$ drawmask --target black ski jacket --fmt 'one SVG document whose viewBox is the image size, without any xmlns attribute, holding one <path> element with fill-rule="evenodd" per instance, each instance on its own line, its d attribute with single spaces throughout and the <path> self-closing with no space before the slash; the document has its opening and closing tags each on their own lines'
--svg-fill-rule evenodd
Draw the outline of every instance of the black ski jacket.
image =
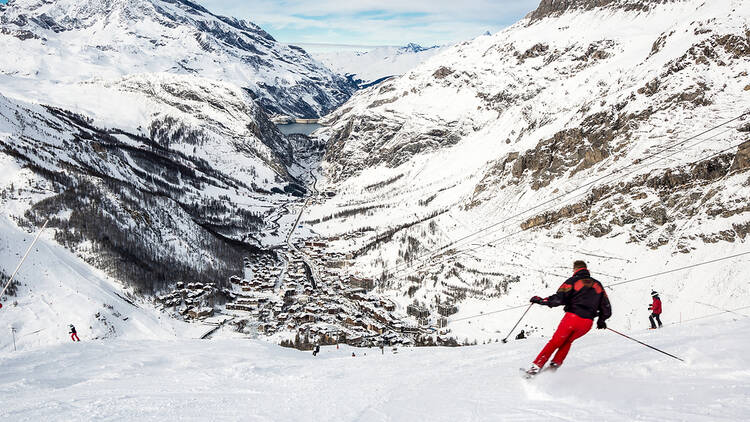
<svg viewBox="0 0 750 422">
<path fill-rule="evenodd" d="M 585 268 L 579 270 L 570 278 L 561 285 L 556 294 L 550 296 L 542 302 L 548 306 L 553 307 L 564 305 L 565 312 L 570 312 L 582 318 L 589 319 L 593 319 L 598 316 L 600 321 L 604 321 L 611 316 L 611 306 L 606 293 L 601 283 L 591 277 L 589 271 Z"/>
</svg>

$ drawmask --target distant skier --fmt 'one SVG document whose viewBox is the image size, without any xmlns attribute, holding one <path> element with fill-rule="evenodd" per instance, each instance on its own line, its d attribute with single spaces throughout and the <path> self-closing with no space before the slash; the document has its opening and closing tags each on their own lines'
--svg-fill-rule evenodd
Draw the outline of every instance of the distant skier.
<svg viewBox="0 0 750 422">
<path fill-rule="evenodd" d="M 526 338 L 525 331 L 523 330 L 522 329 L 516 337 L 516 340 L 524 339 Z"/>
<path fill-rule="evenodd" d="M 320 346 L 318 345 L 316 345 L 314 349 L 312 354 L 314 355 L 312 356 L 317 356 L 317 354 L 318 354 L 320 350 Z"/>
<path fill-rule="evenodd" d="M 69 327 L 72 341 L 80 341 L 80 340 L 77 335 L 77 332 L 73 324 L 70 324 Z"/>
<path fill-rule="evenodd" d="M 652 298 L 652 304 L 647 308 L 651 311 L 651 315 L 649 316 L 649 320 L 651 324 L 651 329 L 656 329 L 655 319 L 658 323 L 658 328 L 662 328 L 662 323 L 660 320 L 660 315 L 662 312 L 662 303 L 657 292 L 652 290 L 651 294 Z"/>
<path fill-rule="evenodd" d="M 557 351 L 550 365 L 550 369 L 556 369 L 562 364 L 570 349 L 572 342 L 586 334 L 592 327 L 593 319 L 598 316 L 597 329 L 606 329 L 606 321 L 611 315 L 611 306 L 606 293 L 601 283 L 592 278 L 584 261 L 575 261 L 573 265 L 573 276 L 564 282 L 555 294 L 544 299 L 538 296 L 531 297 L 530 302 L 553 307 L 564 305 L 565 314 L 553 336 L 540 353 L 526 373 L 530 376 L 536 375 L 551 357 L 553 352 Z"/>
</svg>

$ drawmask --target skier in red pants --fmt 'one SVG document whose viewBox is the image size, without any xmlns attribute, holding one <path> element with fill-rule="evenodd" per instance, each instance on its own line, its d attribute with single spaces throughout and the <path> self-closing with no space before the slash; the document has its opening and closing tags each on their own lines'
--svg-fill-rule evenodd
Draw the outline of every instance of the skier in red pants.
<svg viewBox="0 0 750 422">
<path fill-rule="evenodd" d="M 652 290 L 651 294 L 652 298 L 652 304 L 648 306 L 651 313 L 649 318 L 652 330 L 657 328 L 655 321 L 658 322 L 658 328 L 662 328 L 662 323 L 660 319 L 660 316 L 662 312 L 662 303 L 657 292 Z"/>
<path fill-rule="evenodd" d="M 584 261 L 574 261 L 573 276 L 564 282 L 555 294 L 544 299 L 538 296 L 531 297 L 530 302 L 554 307 L 564 305 L 565 314 L 555 333 L 526 372 L 530 376 L 536 375 L 555 352 L 550 368 L 555 369 L 561 365 L 569 352 L 572 342 L 586 334 L 592 327 L 594 318 L 598 316 L 597 329 L 606 329 L 606 321 L 611 315 L 611 306 L 606 293 L 600 282 L 592 278 Z"/>
<path fill-rule="evenodd" d="M 69 325 L 71 337 L 72 341 L 80 341 L 80 340 L 77 335 L 77 333 L 75 327 L 71 324 Z"/>
</svg>

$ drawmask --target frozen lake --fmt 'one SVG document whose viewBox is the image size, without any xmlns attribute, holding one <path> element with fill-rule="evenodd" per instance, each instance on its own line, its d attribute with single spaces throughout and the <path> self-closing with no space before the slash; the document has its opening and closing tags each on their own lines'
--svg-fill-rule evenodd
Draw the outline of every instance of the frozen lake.
<svg viewBox="0 0 750 422">
<path fill-rule="evenodd" d="M 292 134 L 300 134 L 309 135 L 316 130 L 322 126 L 316 123 L 308 124 L 294 123 L 289 124 L 282 124 L 276 125 L 282 133 L 287 135 Z"/>
</svg>

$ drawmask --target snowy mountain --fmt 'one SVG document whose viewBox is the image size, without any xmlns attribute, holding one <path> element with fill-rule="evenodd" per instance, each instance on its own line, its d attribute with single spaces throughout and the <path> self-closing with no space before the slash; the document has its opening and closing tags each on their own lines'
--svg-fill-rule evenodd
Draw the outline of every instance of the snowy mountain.
<svg viewBox="0 0 750 422">
<path fill-rule="evenodd" d="M 269 34 L 250 22 L 215 15 L 199 5 L 186 0 L 65 0 L 52 2 L 36 0 L 13 0 L 3 8 L 0 17 L 0 35 L 7 55 L 19 59 L 3 61 L 0 73 L 21 82 L 53 81 L 57 83 L 74 83 L 99 79 L 114 79 L 137 73 L 168 73 L 197 76 L 232 83 L 247 90 L 268 112 L 303 117 L 317 117 L 332 110 L 349 98 L 354 89 L 349 83 L 312 59 L 301 49 L 278 43 Z"/>
<path fill-rule="evenodd" d="M 354 255 L 351 271 L 380 279 L 378 290 L 399 302 L 402 309 L 415 301 L 429 308 L 434 319 L 438 301 L 457 304 L 459 311 L 447 328 L 461 337 L 491 339 L 513 326 L 514 314 L 494 311 L 525 304 L 532 294 L 549 295 L 570 273 L 573 259 L 589 260 L 592 273 L 606 285 L 640 279 L 611 289 L 615 326 L 644 327 L 651 288 L 660 291 L 673 319 L 747 303 L 747 256 L 654 277 L 640 277 L 749 251 L 747 241 L 750 225 L 749 139 L 750 73 L 750 2 L 734 0 L 707 2 L 692 0 L 649 2 L 633 0 L 564 2 L 543 0 L 537 10 L 506 30 L 446 49 L 406 74 L 362 91 L 325 119 L 318 137 L 329 142 L 319 188 L 334 197 L 312 207 L 303 220 L 340 252 Z M 558 313 L 538 311 L 530 314 L 526 328 L 550 330 Z"/>
<path fill-rule="evenodd" d="M 364 88 L 382 81 L 390 77 L 404 74 L 438 53 L 445 48 L 440 46 L 424 47 L 413 43 L 402 47 L 384 46 L 375 47 L 317 44 L 296 44 L 305 49 L 313 58 L 318 60 L 337 73 L 345 76 L 359 87 Z"/>
<path fill-rule="evenodd" d="M 22 284 L 15 291 L 24 308 L 0 314 L 3 322 L 20 327 L 33 313 L 39 321 L 93 322 L 106 306 L 118 307 L 118 294 L 131 294 L 137 306 L 153 309 L 152 296 L 182 283 L 200 284 L 202 290 L 192 292 L 173 313 L 182 318 L 192 309 L 226 302 L 230 275 L 241 274 L 244 257 L 275 254 L 270 248 L 282 245 L 287 228 L 282 224 L 286 206 L 304 193 L 299 157 L 306 147 L 282 135 L 268 117 L 268 110 L 314 117 L 346 100 L 352 87 L 300 51 L 279 44 L 253 24 L 215 16 L 190 2 L 104 1 L 11 2 L 0 11 L 0 33 L 7 60 L 0 61 L 0 209 L 4 224 L 2 237 L 17 238 L 20 231 L 35 232 L 49 219 L 45 237 L 54 256 L 73 253 L 77 266 L 94 275 L 75 280 L 78 269 L 59 282 L 77 286 L 69 301 L 50 302 L 47 298 L 64 285 L 55 285 L 55 275 L 39 281 L 21 271 Z M 156 328 L 140 324 L 117 324 L 116 335 L 146 336 Z M 9 276 L 21 255 L 15 254 L 1 264 L 0 273 Z M 67 266 L 66 261 L 51 260 L 50 275 Z M 8 250 L 17 251 L 23 245 L 7 243 Z M 14 300 L 12 296 L 0 298 L 6 305 Z M 59 342 L 65 337 L 46 337 Z M 88 294 L 102 290 L 100 297 Z"/>
</svg>

